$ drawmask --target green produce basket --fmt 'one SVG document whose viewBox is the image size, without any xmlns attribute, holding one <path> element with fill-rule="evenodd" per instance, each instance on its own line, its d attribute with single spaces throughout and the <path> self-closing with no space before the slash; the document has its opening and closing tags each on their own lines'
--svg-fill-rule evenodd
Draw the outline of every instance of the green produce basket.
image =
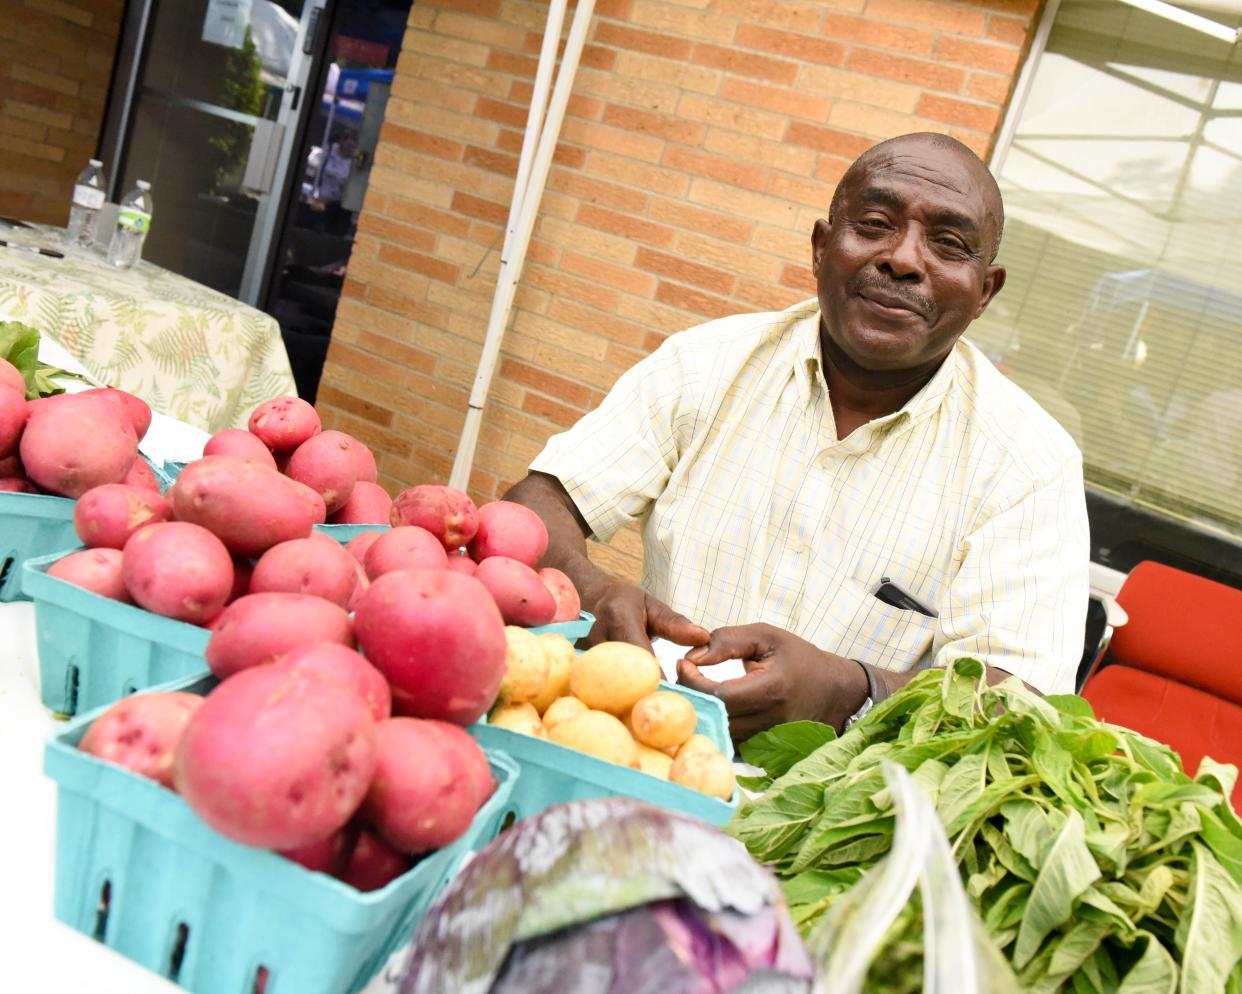
<svg viewBox="0 0 1242 994">
<path fill-rule="evenodd" d="M 533 627 L 529 630 L 536 634 L 554 633 L 562 635 L 571 642 L 576 642 L 586 636 L 594 624 L 595 618 L 593 614 L 586 612 L 581 612 L 578 620 L 574 621 L 554 623 L 542 626 Z"/>
<path fill-rule="evenodd" d="M 35 602 L 35 619 L 43 704 L 52 710 L 68 716 L 105 705 L 137 690 L 207 671 L 204 652 L 211 633 L 201 627 L 154 614 L 136 606 L 104 597 L 46 574 L 48 567 L 76 548 L 27 560 L 21 570 L 24 593 Z"/>
<path fill-rule="evenodd" d="M 737 788 L 728 803 L 681 785 L 579 752 L 556 743 L 480 722 L 467 729 L 485 749 L 500 749 L 517 761 L 522 775 L 510 801 L 510 813 L 519 820 L 559 803 L 618 795 L 631 797 L 695 816 L 715 825 L 724 825 L 731 819 L 740 800 Z M 699 717 L 695 732 L 711 738 L 728 760 L 733 758 L 733 746 L 729 735 L 727 714 L 720 699 L 662 681 L 660 689 L 671 690 L 690 698 Z"/>
<path fill-rule="evenodd" d="M 382 532 L 390 530 L 390 526 L 382 524 L 316 524 L 313 529 L 335 539 L 343 545 L 359 535 L 368 532 Z"/>
<path fill-rule="evenodd" d="M 2 492 L 0 496 L 0 603 L 24 599 L 21 567 L 27 559 L 43 556 L 78 545 L 79 540 L 72 523 L 76 501 L 65 497 L 37 494 Z M 162 492 L 171 485 L 181 464 L 167 464 L 162 467 L 147 459 Z"/>
<path fill-rule="evenodd" d="M 425 857 L 405 874 L 375 892 L 361 892 L 325 874 L 313 872 L 270 851 L 234 843 L 207 827 L 177 794 L 148 779 L 79 751 L 77 745 L 98 711 L 76 720 L 50 738 L 45 749 L 45 773 L 58 783 L 54 914 L 59 920 L 143 966 L 200 994 L 343 994 L 359 991 L 410 938 L 417 922 L 471 852 L 482 848 L 500 832 L 520 770 L 503 752 L 486 749 L 498 787 L 461 839 Z M 205 692 L 216 682 L 208 676 L 151 689 Z"/>
<path fill-rule="evenodd" d="M 22 564 L 29 559 L 78 544 L 79 540 L 74 528 L 73 517 L 76 502 L 68 498 L 37 494 L 0 492 L 0 603 L 21 599 L 23 585 L 21 578 Z"/>
</svg>

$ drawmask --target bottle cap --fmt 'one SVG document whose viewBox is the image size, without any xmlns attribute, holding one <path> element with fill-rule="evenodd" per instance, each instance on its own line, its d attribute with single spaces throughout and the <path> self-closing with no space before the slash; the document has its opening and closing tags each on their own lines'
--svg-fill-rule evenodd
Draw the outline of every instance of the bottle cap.
<svg viewBox="0 0 1242 994">
<path fill-rule="evenodd" d="M 150 191 L 150 182 L 143 180 L 138 180 L 135 185 L 140 189 L 144 191 Z"/>
<path fill-rule="evenodd" d="M 96 167 L 102 167 L 102 161 L 95 159 L 90 159 L 89 164 Z"/>
</svg>

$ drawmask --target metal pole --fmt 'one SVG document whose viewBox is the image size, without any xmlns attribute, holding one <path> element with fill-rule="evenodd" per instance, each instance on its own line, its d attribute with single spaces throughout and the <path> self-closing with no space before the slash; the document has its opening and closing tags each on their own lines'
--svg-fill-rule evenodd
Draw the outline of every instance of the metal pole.
<svg viewBox="0 0 1242 994">
<path fill-rule="evenodd" d="M 593 10 L 594 0 L 580 0 L 572 22 L 564 56 L 556 80 L 546 120 L 540 134 L 529 181 L 521 196 L 520 210 L 511 237 L 507 236 L 481 358 L 471 394 L 465 422 L 449 480 L 449 486 L 465 490 L 468 484 L 483 414 L 506 326 L 553 156 Z"/>
</svg>

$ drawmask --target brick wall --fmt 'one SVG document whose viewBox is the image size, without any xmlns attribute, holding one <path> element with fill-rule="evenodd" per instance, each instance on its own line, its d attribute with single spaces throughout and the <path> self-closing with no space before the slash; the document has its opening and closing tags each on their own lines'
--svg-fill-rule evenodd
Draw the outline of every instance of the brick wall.
<svg viewBox="0 0 1242 994">
<path fill-rule="evenodd" d="M 813 294 L 809 234 L 849 161 L 877 140 L 920 129 L 951 133 L 986 157 L 1034 23 L 1037 0 L 598 0 L 483 425 L 471 488 L 477 499 L 493 499 L 519 478 L 547 438 L 596 405 L 617 377 L 671 333 L 719 315 L 785 307 Z M 326 422 L 359 435 L 378 450 L 383 483 L 394 489 L 416 482 L 444 482 L 449 472 L 483 338 L 547 7 L 527 0 L 416 0 L 410 20 L 318 398 Z M 609 545 L 591 553 L 619 575 L 633 576 L 642 553 L 636 533 L 625 530 Z"/>
<path fill-rule="evenodd" d="M 66 224 L 74 179 L 90 158 L 96 154 L 125 0 L 0 0 L 0 214 L 46 223 Z"/>
</svg>

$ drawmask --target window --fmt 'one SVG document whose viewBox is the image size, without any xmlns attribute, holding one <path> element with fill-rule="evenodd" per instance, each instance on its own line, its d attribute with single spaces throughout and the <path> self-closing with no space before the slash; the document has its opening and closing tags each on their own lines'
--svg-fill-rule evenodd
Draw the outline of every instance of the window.
<svg viewBox="0 0 1242 994">
<path fill-rule="evenodd" d="M 1010 282 L 970 334 L 973 340 L 1066 427 L 1083 448 L 1096 560 L 1126 570 L 1141 558 L 1155 558 L 1242 583 L 1242 48 L 1113 0 L 1062 0 L 998 171 L 1008 216 L 1002 254 Z M 1236 28 L 1241 18 L 1216 12 L 1213 19 Z"/>
</svg>

